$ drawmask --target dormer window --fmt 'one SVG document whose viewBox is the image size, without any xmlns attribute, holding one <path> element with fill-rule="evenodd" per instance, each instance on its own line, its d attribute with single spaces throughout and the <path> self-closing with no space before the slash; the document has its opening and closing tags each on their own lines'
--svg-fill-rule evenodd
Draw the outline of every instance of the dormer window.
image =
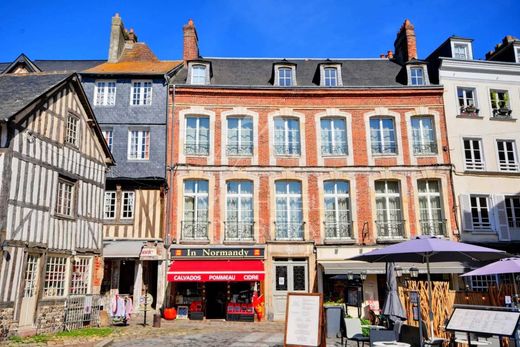
<svg viewBox="0 0 520 347">
<path fill-rule="evenodd" d="M 324 69 L 325 86 L 331 87 L 337 86 L 337 69 L 332 67 L 328 67 Z"/>
<path fill-rule="evenodd" d="M 193 65 L 191 68 L 191 84 L 203 85 L 206 84 L 206 66 L 204 65 Z"/>
<path fill-rule="evenodd" d="M 516 62 L 519 63 L 520 63 L 520 47 L 515 47 L 515 52 Z"/>
<path fill-rule="evenodd" d="M 274 64 L 274 68 L 273 70 L 274 74 L 273 83 L 275 86 L 284 87 L 289 87 L 296 86 L 296 65 L 292 63 L 288 62 L 284 61 Z"/>
<path fill-rule="evenodd" d="M 421 67 L 413 67 L 411 68 L 410 69 L 410 77 L 411 85 L 423 85 L 425 84 L 424 73 L 424 69 Z"/>
<path fill-rule="evenodd" d="M 452 57 L 456 59 L 465 60 L 471 60 L 472 58 L 472 54 L 470 44 L 469 42 L 452 42 Z"/>
<path fill-rule="evenodd" d="M 281 86 L 292 86 L 292 69 L 288 67 L 282 67 L 278 69 L 278 85 Z"/>
</svg>

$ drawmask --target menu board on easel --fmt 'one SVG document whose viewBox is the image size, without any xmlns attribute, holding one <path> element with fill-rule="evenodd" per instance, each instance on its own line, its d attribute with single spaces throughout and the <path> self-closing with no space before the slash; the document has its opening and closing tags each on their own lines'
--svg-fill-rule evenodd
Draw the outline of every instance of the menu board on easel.
<svg viewBox="0 0 520 347">
<path fill-rule="evenodd" d="M 284 342 L 284 346 L 310 346 L 315 347 L 321 345 L 322 333 L 322 316 L 323 298 L 321 293 L 289 293 L 287 297 L 286 320 L 286 324 Z"/>
<path fill-rule="evenodd" d="M 463 308 L 456 307 L 453 312 L 448 324 L 446 330 L 466 332 L 486 333 L 501 336 L 512 336 L 514 333 L 520 318 L 520 312 L 503 311 L 499 310 Z"/>
</svg>

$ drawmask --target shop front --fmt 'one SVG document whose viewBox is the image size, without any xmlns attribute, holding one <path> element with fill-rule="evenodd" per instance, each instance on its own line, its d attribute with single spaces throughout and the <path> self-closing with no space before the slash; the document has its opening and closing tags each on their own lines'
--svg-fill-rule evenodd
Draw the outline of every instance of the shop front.
<svg viewBox="0 0 520 347">
<path fill-rule="evenodd" d="M 171 253 L 172 260 L 168 270 L 167 279 L 169 283 L 167 306 L 176 308 L 178 318 L 201 319 L 223 319 L 235 321 L 252 321 L 264 318 L 264 282 L 265 276 L 263 247 L 193 247 L 171 246 Z"/>
</svg>

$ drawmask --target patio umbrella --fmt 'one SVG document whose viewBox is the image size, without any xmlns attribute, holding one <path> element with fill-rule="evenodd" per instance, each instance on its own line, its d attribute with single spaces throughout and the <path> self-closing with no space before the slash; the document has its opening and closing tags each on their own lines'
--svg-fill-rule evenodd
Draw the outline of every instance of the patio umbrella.
<svg viewBox="0 0 520 347">
<path fill-rule="evenodd" d="M 518 294 L 517 287 L 516 279 L 514 275 L 516 273 L 520 273 L 520 258 L 516 258 L 505 258 L 500 260 L 484 266 L 462 275 L 462 277 L 475 276 L 481 276 L 499 274 L 512 274 L 515 293 L 515 295 Z"/>
<path fill-rule="evenodd" d="M 383 308 L 383 314 L 387 315 L 394 322 L 402 320 L 406 320 L 406 313 L 405 313 L 401 302 L 398 293 L 397 278 L 395 270 L 395 265 L 392 261 L 386 264 L 387 287 L 388 293 Z"/>
<path fill-rule="evenodd" d="M 431 282 L 430 273 L 430 263 L 437 262 L 457 261 L 461 262 L 468 261 L 493 261 L 509 256 L 503 251 L 437 238 L 433 236 L 419 236 L 414 239 L 405 241 L 350 258 L 349 260 L 357 260 L 371 262 L 403 262 L 426 263 L 427 269 L 428 291 L 428 296 L 431 338 L 433 335 L 433 323 L 432 300 Z"/>
</svg>

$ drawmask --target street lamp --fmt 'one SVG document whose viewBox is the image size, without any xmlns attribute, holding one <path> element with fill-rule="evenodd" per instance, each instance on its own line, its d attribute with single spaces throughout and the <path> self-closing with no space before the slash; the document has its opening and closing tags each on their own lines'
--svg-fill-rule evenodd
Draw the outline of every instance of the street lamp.
<svg viewBox="0 0 520 347">
<path fill-rule="evenodd" d="M 411 267 L 409 270 L 410 274 L 410 277 L 415 279 L 418 278 L 419 274 L 419 269 L 415 267 Z"/>
<path fill-rule="evenodd" d="M 394 268 L 396 276 L 399 277 L 403 276 L 402 275 L 402 268 L 398 266 L 395 266 Z"/>
<path fill-rule="evenodd" d="M 347 274 L 347 278 L 350 282 L 351 281 L 354 279 L 354 275 L 353 272 L 348 272 Z"/>
<path fill-rule="evenodd" d="M 360 274 L 360 278 L 362 281 L 366 280 L 367 276 L 367 271 L 362 271 Z"/>
</svg>

